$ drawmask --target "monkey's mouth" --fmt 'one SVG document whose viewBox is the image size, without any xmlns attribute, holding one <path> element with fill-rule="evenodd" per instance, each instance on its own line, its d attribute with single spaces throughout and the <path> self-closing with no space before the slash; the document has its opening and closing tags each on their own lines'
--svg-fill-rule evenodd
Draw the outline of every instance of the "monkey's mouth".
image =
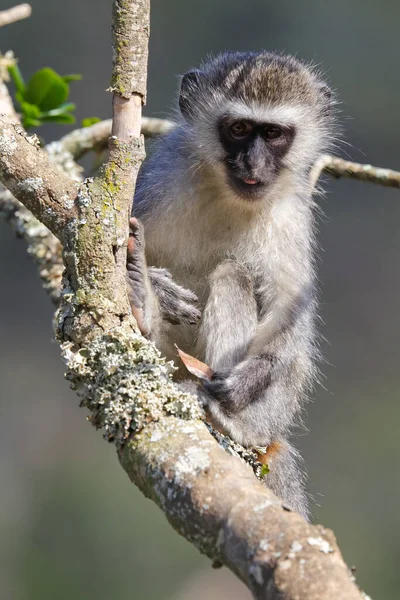
<svg viewBox="0 0 400 600">
<path fill-rule="evenodd" d="M 262 197 L 265 193 L 267 185 L 265 182 L 249 178 L 242 178 L 230 173 L 229 179 L 229 183 L 236 193 L 243 197 L 247 199 L 257 199 Z"/>
</svg>

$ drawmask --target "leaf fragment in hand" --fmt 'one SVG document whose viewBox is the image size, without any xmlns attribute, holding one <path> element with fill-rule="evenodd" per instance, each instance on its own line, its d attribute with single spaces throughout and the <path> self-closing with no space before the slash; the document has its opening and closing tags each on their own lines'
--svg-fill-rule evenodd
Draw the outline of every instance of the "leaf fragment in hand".
<svg viewBox="0 0 400 600">
<path fill-rule="evenodd" d="M 215 372 L 209 366 L 192 356 L 184 352 L 175 344 L 177 351 L 179 356 L 186 368 L 191 374 L 200 379 L 207 381 L 211 381 L 212 376 Z"/>
</svg>

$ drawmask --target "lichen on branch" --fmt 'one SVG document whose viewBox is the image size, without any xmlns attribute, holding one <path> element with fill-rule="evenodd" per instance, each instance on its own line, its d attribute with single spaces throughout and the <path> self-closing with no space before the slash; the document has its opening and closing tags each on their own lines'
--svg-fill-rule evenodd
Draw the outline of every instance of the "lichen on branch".
<svg viewBox="0 0 400 600">
<path fill-rule="evenodd" d="M 104 438 L 110 442 L 114 442 L 119 449 L 131 435 L 140 431 L 152 421 L 158 420 L 167 414 L 186 419 L 202 419 L 203 413 L 193 396 L 176 389 L 172 382 L 172 365 L 166 362 L 152 343 L 143 344 L 143 339 L 138 333 L 134 335 L 129 327 L 121 327 L 109 333 L 98 336 L 87 345 L 83 345 L 77 350 L 71 342 L 63 342 L 62 347 L 62 354 L 68 368 L 67 378 L 81 399 L 81 405 L 87 407 L 90 411 L 89 419 L 96 428 L 102 429 Z"/>
<path fill-rule="evenodd" d="M 37 136 L 28 136 L 19 123 L 10 123 L 6 116 L 0 116 L 0 178 L 3 183 L 17 199 L 21 202 L 55 235 L 62 241 L 64 230 L 74 213 L 74 201 L 77 191 L 77 184 L 66 176 L 54 169 L 46 152 L 40 148 Z"/>
</svg>

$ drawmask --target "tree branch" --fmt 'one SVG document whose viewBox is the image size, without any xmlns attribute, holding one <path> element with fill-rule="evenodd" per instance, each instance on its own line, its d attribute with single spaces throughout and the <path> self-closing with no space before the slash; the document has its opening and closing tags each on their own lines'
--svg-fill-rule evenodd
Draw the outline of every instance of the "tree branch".
<svg viewBox="0 0 400 600">
<path fill-rule="evenodd" d="M 240 462 L 236 461 L 211 439 L 202 423 L 193 422 L 189 425 L 172 418 L 164 418 L 157 423 L 153 423 L 123 447 L 120 453 L 120 461 L 133 482 L 164 511 L 172 526 L 216 563 L 227 565 L 248 587 L 256 600 L 361 600 L 362 596 L 344 563 L 332 532 L 320 526 L 312 526 L 297 514 L 286 511 L 279 500 L 262 484 L 255 479 L 250 469 Z"/>
<path fill-rule="evenodd" d="M 5 83 L 1 80 L 0 76 L 0 115 L 3 115 L 9 119 L 14 121 L 18 121 L 18 117 L 15 111 L 12 101 Z"/>
<path fill-rule="evenodd" d="M 58 305 L 61 292 L 61 280 L 64 269 L 62 258 L 62 248 L 58 239 L 41 223 L 35 218 L 31 212 L 12 195 L 10 191 L 0 185 L 0 217 L 12 226 L 17 235 L 26 241 L 28 253 L 32 256 L 39 268 L 39 272 L 44 288 L 49 294 L 54 304 Z M 19 122 L 19 118 L 15 110 L 6 84 L 0 80 L 0 112 L 11 122 Z M 65 153 L 53 153 L 49 158 L 62 170 L 75 179 L 79 180 L 79 167 L 70 159 L 65 161 Z"/>
<path fill-rule="evenodd" d="M 57 330 L 71 385 L 90 412 L 90 420 L 98 428 L 102 428 L 106 439 L 116 444 L 121 463 L 131 479 L 164 510 L 172 525 L 212 559 L 227 566 L 247 584 L 257 600 L 360 600 L 361 596 L 342 559 L 332 534 L 323 528 L 309 525 L 297 514 L 289 512 L 275 496 L 253 476 L 252 470 L 231 456 L 218 445 L 201 420 L 203 414 L 195 398 L 178 390 L 172 382 L 170 370 L 154 346 L 140 336 L 129 309 L 125 278 L 128 220 L 136 175 L 143 156 L 143 141 L 139 139 L 140 103 L 145 96 L 149 2 L 145 0 L 114 0 L 114 41 L 116 55 L 113 80 L 115 124 L 110 144 L 110 157 L 97 179 L 86 180 L 81 186 L 55 171 L 46 155 L 16 126 L 0 118 L 0 176 L 15 196 L 63 240 L 66 271 L 61 305 L 57 319 Z"/>
<path fill-rule="evenodd" d="M 108 144 L 108 140 L 111 134 L 112 120 L 108 119 L 85 128 L 75 130 L 62 138 L 53 144 L 58 144 L 66 151 L 70 153 L 75 160 L 79 159 L 88 152 L 104 150 Z M 172 121 L 154 118 L 142 117 L 141 122 L 141 134 L 145 136 L 151 136 L 166 133 L 173 129 L 175 125 Z"/>
<path fill-rule="evenodd" d="M 114 91 L 113 105 L 112 135 L 127 143 L 140 136 L 141 108 L 146 99 L 149 26 L 149 15 L 150 5 L 149 0 L 139 0 L 133 3 L 128 0 L 114 0 L 113 7 L 112 41 L 113 49 L 113 68 L 110 90 Z M 136 60 L 131 60 L 133 55 Z"/>
<path fill-rule="evenodd" d="M 324 155 L 315 162 L 310 174 L 310 182 L 314 188 L 320 176 L 324 172 L 336 178 L 347 177 L 385 186 L 391 187 L 400 188 L 400 172 L 394 171 L 389 169 L 376 167 L 368 164 L 362 164 L 346 160 L 336 157 L 328 155 Z"/>
<path fill-rule="evenodd" d="M 76 184 L 64 175 L 54 169 L 46 153 L 39 148 L 38 138 L 34 136 L 29 137 L 18 123 L 10 123 L 5 116 L 0 115 L 0 177 L 2 182 L 18 200 L 32 212 L 37 219 L 62 241 L 66 227 L 71 218 L 75 215 L 74 202 L 78 189 Z"/>
<path fill-rule="evenodd" d="M 25 3 L 3 11 L 0 11 L 0 27 L 11 24 L 11 23 L 27 18 L 31 15 L 32 9 L 30 5 Z"/>
</svg>

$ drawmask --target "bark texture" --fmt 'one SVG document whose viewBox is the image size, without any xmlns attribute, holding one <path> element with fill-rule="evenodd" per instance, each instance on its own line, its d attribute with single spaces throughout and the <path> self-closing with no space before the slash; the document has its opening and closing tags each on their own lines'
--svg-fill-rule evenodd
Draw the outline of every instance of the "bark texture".
<svg viewBox="0 0 400 600">
<path fill-rule="evenodd" d="M 257 600 L 359 600 L 363 597 L 344 563 L 332 532 L 320 526 L 312 526 L 296 513 L 288 512 L 277 498 L 263 484 L 256 480 L 250 468 L 238 461 L 234 461 L 208 434 L 203 424 L 196 422 L 187 423 L 173 418 L 163 418 L 144 429 L 120 450 L 120 461 L 133 482 L 164 511 L 172 526 L 215 562 L 226 565 L 245 583 Z"/>
<path fill-rule="evenodd" d="M 75 213 L 74 202 L 78 190 L 75 182 L 54 169 L 47 154 L 39 148 L 39 142 L 36 136 L 28 136 L 19 123 L 9 121 L 6 116 L 0 115 L 0 177 L 2 182 L 10 191 L 21 202 L 55 235 L 62 241 L 66 226 Z"/>
</svg>

